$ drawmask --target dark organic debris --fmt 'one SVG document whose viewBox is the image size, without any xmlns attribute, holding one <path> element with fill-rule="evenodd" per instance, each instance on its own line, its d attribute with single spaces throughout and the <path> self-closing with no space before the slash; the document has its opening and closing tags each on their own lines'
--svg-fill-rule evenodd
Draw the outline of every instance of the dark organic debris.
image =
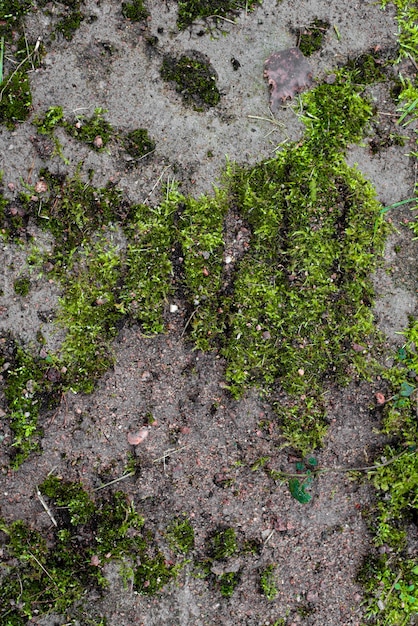
<svg viewBox="0 0 418 626">
<path fill-rule="evenodd" d="M 264 68 L 264 75 L 267 79 L 271 90 L 270 95 L 270 105 L 272 112 L 277 111 L 284 101 L 291 98 L 296 94 L 308 88 L 312 85 L 312 71 L 307 60 L 298 48 L 291 48 L 274 53 L 265 61 Z"/>
</svg>

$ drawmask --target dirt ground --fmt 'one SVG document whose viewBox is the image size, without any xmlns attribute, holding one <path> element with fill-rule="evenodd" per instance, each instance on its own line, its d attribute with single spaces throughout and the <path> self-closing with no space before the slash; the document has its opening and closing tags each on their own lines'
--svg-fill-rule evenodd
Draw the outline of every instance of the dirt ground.
<svg viewBox="0 0 418 626">
<path fill-rule="evenodd" d="M 166 314 L 170 332 L 150 339 L 136 327 L 124 327 L 114 343 L 115 365 L 100 381 L 92 395 L 66 393 L 57 412 L 43 416 L 42 455 L 31 456 L 16 473 L 4 470 L 0 477 L 1 515 L 7 522 L 22 518 L 44 532 L 51 524 L 34 491 L 51 470 L 69 480 L 82 480 L 88 489 L 98 488 L 102 476 L 122 476 L 129 451 L 140 460 L 140 472 L 120 483 L 166 551 L 162 532 L 173 517 L 185 513 L 192 521 L 196 536 L 195 555 L 203 554 L 205 542 L 214 528 L 234 526 L 241 541 L 255 540 L 260 548 L 257 554 L 241 555 L 228 564 L 229 571 L 241 571 L 241 581 L 232 598 L 222 598 L 218 589 L 195 576 L 191 563 L 155 597 L 141 596 L 122 584 L 116 565 L 105 567 L 110 586 L 102 597 L 92 591 L 84 600 L 86 615 L 106 617 L 108 626 L 187 626 L 270 626 L 282 618 L 285 625 L 346 626 L 363 624 L 362 589 L 354 580 L 363 558 L 371 549 L 371 539 L 364 514 L 374 501 L 371 485 L 352 481 L 346 473 L 324 473 L 314 483 L 311 502 L 302 505 L 292 498 L 286 485 L 276 484 L 264 471 L 252 471 L 253 464 L 262 457 L 270 457 L 270 469 L 292 471 L 294 459 L 288 449 L 282 449 L 279 428 L 262 429 L 259 422 L 273 420 L 271 408 L 257 391 L 248 392 L 240 401 L 232 399 L 224 388 L 224 365 L 222 358 L 193 350 L 184 337 L 185 305 L 178 299 L 178 312 Z M 291 107 L 285 107 L 272 118 L 262 64 L 270 53 L 297 44 L 295 32 L 319 17 L 331 23 L 321 50 L 309 58 L 316 78 L 373 48 L 396 50 L 397 27 L 392 6 L 383 11 L 371 0 L 264 1 L 259 8 L 222 25 L 224 32 L 207 29 L 202 21 L 180 33 L 176 27 L 176 1 L 147 0 L 150 17 L 145 25 L 124 20 L 116 0 L 87 0 L 85 11 L 87 16 L 71 42 L 59 37 L 49 45 L 41 68 L 30 74 L 34 116 L 57 104 L 68 114 L 78 110 L 90 115 L 96 106 L 107 109 L 106 119 L 116 128 L 146 127 L 157 143 L 154 157 L 133 167 L 112 143 L 108 152 L 95 152 L 62 133 L 61 139 L 68 166 L 59 157 L 41 158 L 30 139 L 35 131 L 29 120 L 12 130 L 0 130 L 0 162 L 6 194 L 11 197 L 37 178 L 37 171 L 46 164 L 53 171 L 73 171 L 82 160 L 83 170 L 94 169 L 93 184 L 115 182 L 131 202 L 157 202 L 162 182 L 180 179 L 183 193 L 209 192 L 221 174 L 226 158 L 248 165 L 272 155 L 280 142 L 299 139 L 303 128 Z M 369 383 L 354 381 L 346 388 L 330 388 L 327 393 L 329 429 L 324 448 L 316 454 L 321 467 L 367 466 L 382 443 L 374 393 L 385 390 L 382 380 Z M 377 326 L 387 335 L 388 347 L 399 345 L 410 315 L 417 314 L 416 247 L 407 225 L 411 212 L 402 207 L 389 213 L 395 227 L 388 239 L 383 267 L 375 274 Z M 60 290 L 41 276 L 26 298 L 16 295 L 12 287 L 29 251 L 10 242 L 1 242 L 0 330 L 12 332 L 29 347 L 41 326 L 49 350 L 57 347 L 62 339 L 51 322 Z M 159 77 L 162 53 L 181 53 L 190 49 L 206 54 L 215 69 L 222 98 L 219 105 L 203 113 L 185 107 L 176 91 Z M 373 154 L 368 141 L 349 150 L 348 163 L 355 163 L 376 188 L 378 198 L 385 206 L 413 196 L 417 165 L 406 155 L 411 144 L 384 148 Z M 370 89 L 376 109 L 375 131 L 390 133 L 395 106 L 385 85 Z M 277 563 L 278 596 L 270 602 L 259 593 L 259 570 L 270 563 Z M 43 11 L 28 16 L 27 33 L 47 39 L 53 24 Z M 150 411 L 155 420 L 145 441 L 136 447 L 128 443 L 127 435 L 143 427 Z M 0 464 L 7 468 L 9 437 L 6 414 L 2 413 Z M 87 621 L 52 615 L 33 618 L 29 623 L 47 626 Z M 159 38 L 151 51 L 145 42 L 148 36 Z M 103 57 L 103 44 L 114 52 Z M 240 61 L 237 70 L 230 59 Z"/>
</svg>

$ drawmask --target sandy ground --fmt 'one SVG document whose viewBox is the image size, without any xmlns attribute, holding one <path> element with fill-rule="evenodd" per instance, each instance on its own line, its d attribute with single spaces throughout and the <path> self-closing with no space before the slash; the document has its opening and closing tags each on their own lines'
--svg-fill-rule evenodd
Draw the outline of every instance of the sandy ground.
<svg viewBox="0 0 418 626">
<path fill-rule="evenodd" d="M 195 352 L 182 336 L 184 321 L 180 311 L 167 335 L 146 339 L 137 327 L 124 328 L 115 342 L 116 364 L 89 397 L 68 393 L 56 415 L 44 417 L 43 455 L 26 461 L 18 472 L 0 475 L 1 514 L 8 522 L 21 517 L 44 531 L 51 522 L 33 492 L 51 469 L 69 479 L 81 480 L 93 489 L 110 467 L 113 476 L 121 475 L 129 451 L 140 457 L 141 473 L 123 482 L 123 487 L 145 518 L 147 528 L 161 538 L 161 549 L 167 550 L 161 532 L 174 515 L 185 513 L 192 519 L 196 534 L 195 557 L 202 555 L 208 535 L 215 527 L 235 526 L 241 541 L 252 539 L 260 544 L 259 554 L 239 557 L 233 566 L 242 571 L 241 582 L 231 600 L 223 598 L 213 586 L 195 577 L 191 564 L 155 598 L 140 596 L 123 586 L 115 565 L 105 570 L 111 584 L 104 597 L 86 596 L 85 614 L 106 616 L 108 626 L 269 625 L 283 618 L 286 625 L 335 626 L 361 625 L 363 619 L 362 590 L 355 582 L 356 571 L 372 545 L 363 513 L 374 499 L 370 485 L 351 482 L 345 473 L 323 474 L 314 484 L 312 502 L 302 506 L 262 471 L 251 471 L 251 465 L 262 456 L 270 456 L 272 469 L 291 470 L 292 458 L 280 445 L 278 428 L 265 432 L 258 425 L 271 416 L 271 408 L 253 391 L 240 401 L 232 400 L 223 387 L 224 362 L 212 355 Z M 311 0 L 305 2 L 265 0 L 253 14 L 243 11 L 233 24 L 224 22 L 223 31 L 206 29 L 202 22 L 180 33 L 175 26 L 176 2 L 148 0 L 150 16 L 146 27 L 122 19 L 119 1 L 87 0 L 85 13 L 98 19 L 85 19 L 71 43 L 59 38 L 48 44 L 43 66 L 31 74 L 34 117 L 54 105 L 63 105 L 66 116 L 78 111 L 89 114 L 98 106 L 107 109 L 106 119 L 117 129 L 146 128 L 157 143 L 154 157 L 132 169 L 115 144 L 100 154 L 60 134 L 68 166 L 58 157 L 42 160 L 30 140 L 35 131 L 29 120 L 12 131 L 0 130 L 0 165 L 7 194 L 12 198 L 46 164 L 54 171 L 72 171 L 83 160 L 83 171 L 93 168 L 95 185 L 115 181 L 131 202 L 157 201 L 160 184 L 177 178 L 185 193 L 209 192 L 221 174 L 226 159 L 251 164 L 272 155 L 280 142 L 299 139 L 303 129 L 291 106 L 272 116 L 262 66 L 269 53 L 295 45 L 295 29 L 308 25 L 315 17 L 331 22 L 322 49 L 310 58 L 315 78 L 377 46 L 390 50 L 396 48 L 396 24 L 391 6 L 383 12 L 373 1 Z M 346 389 L 332 388 L 328 396 L 330 426 L 324 449 L 317 455 L 320 465 L 333 467 L 366 464 L 383 440 L 376 432 L 380 414 L 373 408 L 380 381 L 369 383 L 354 382 Z M 388 238 L 384 266 L 376 273 L 376 321 L 392 346 L 398 344 L 409 315 L 417 313 L 416 282 L 416 246 L 405 223 L 412 216 L 405 207 L 390 214 L 396 227 Z M 40 326 L 51 350 L 61 342 L 50 321 L 59 295 L 57 287 L 40 278 L 26 299 L 15 295 L 12 284 L 26 262 L 27 249 L 3 242 L 0 248 L 1 283 L 0 330 L 11 330 L 26 346 L 34 341 Z M 159 77 L 162 53 L 181 53 L 192 49 L 206 54 L 217 72 L 221 103 L 205 113 L 185 108 L 179 95 Z M 409 148 L 392 146 L 372 155 L 368 141 L 351 149 L 348 156 L 372 182 L 382 203 L 390 204 L 412 196 L 417 167 L 406 155 Z M 394 106 L 385 87 L 373 87 L 371 93 L 377 110 L 376 128 L 389 128 Z M 270 563 L 277 563 L 278 597 L 270 603 L 259 593 L 259 569 Z M 142 426 L 149 410 L 156 420 L 144 445 L 134 451 L 127 441 L 127 433 Z M 28 19 L 27 31 L 46 40 L 53 24 L 41 11 Z M 66 617 L 35 618 L 29 623 L 47 626 L 64 624 Z M 2 442 L 1 462 L 7 463 L 7 436 Z M 151 51 L 145 42 L 148 35 L 159 39 Z M 103 42 L 112 46 L 113 54 L 102 56 Z M 176 452 L 156 462 L 174 447 Z M 231 59 L 240 61 L 236 71 Z M 45 236 L 39 245 L 49 246 Z"/>
</svg>

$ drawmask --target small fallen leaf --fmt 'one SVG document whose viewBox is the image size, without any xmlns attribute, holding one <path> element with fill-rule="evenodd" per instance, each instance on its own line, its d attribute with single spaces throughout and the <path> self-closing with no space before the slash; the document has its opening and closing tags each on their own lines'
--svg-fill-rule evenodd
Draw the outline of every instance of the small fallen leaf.
<svg viewBox="0 0 418 626">
<path fill-rule="evenodd" d="M 47 183 L 43 180 L 41 179 L 37 181 L 34 187 L 35 192 L 38 193 L 43 193 L 47 191 L 48 189 Z"/>
<path fill-rule="evenodd" d="M 92 555 L 90 562 L 90 565 L 96 567 L 100 565 L 100 557 L 99 559 L 98 555 Z"/>
<path fill-rule="evenodd" d="M 298 48 L 290 48 L 272 54 L 264 63 L 264 75 L 268 80 L 271 92 L 270 95 L 270 107 L 273 112 L 279 110 L 280 106 L 288 99 L 290 99 L 296 94 L 308 88 L 312 85 L 312 70 L 307 60 Z"/>
<path fill-rule="evenodd" d="M 146 427 L 142 427 L 139 431 L 133 432 L 129 432 L 127 436 L 128 442 L 131 445 L 138 445 L 142 443 L 147 438 L 149 433 L 149 429 Z"/>
<path fill-rule="evenodd" d="M 378 405 L 384 405 L 386 401 L 386 399 L 383 393 L 379 392 L 378 391 L 375 395 L 376 401 Z"/>
</svg>

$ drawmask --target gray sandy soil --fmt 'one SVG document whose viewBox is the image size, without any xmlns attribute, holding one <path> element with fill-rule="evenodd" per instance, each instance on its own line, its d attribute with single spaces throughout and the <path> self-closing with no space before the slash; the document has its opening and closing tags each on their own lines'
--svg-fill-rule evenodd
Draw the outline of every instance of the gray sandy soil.
<svg viewBox="0 0 418 626">
<path fill-rule="evenodd" d="M 94 592 L 86 596 L 84 609 L 94 616 L 106 616 L 108 626 L 207 626 L 268 626 L 283 618 L 286 625 L 354 626 L 363 623 L 362 588 L 354 581 L 362 559 L 372 547 L 364 512 L 374 500 L 371 485 L 351 481 L 346 473 L 327 473 L 315 480 L 310 503 L 303 505 L 292 498 L 287 488 L 251 467 L 260 457 L 270 457 L 270 468 L 292 472 L 294 458 L 282 445 L 278 426 L 266 433 L 259 422 L 273 420 L 271 409 L 255 390 L 236 402 L 224 388 L 224 363 L 219 357 L 194 351 L 184 337 L 185 305 L 179 300 L 177 313 L 167 313 L 168 334 L 152 338 L 144 337 L 138 327 L 123 328 L 114 344 L 115 364 L 89 396 L 67 393 L 57 412 L 44 417 L 43 455 L 28 459 L 17 472 L 3 472 L 0 478 L 1 515 L 5 520 L 24 519 L 45 532 L 51 522 L 33 491 L 50 471 L 93 489 L 100 485 L 102 475 L 122 476 L 128 451 L 140 458 L 141 472 L 121 483 L 169 558 L 163 532 L 171 518 L 186 512 L 194 525 L 196 536 L 195 557 L 203 554 L 208 534 L 216 527 L 234 526 L 241 540 L 257 540 L 260 552 L 228 562 L 229 571 L 241 570 L 241 581 L 231 599 L 223 598 L 211 584 L 196 577 L 191 563 L 156 597 L 141 596 L 123 584 L 116 564 L 104 568 L 110 586 L 101 598 Z M 295 45 L 295 29 L 308 25 L 315 17 L 331 22 L 321 50 L 309 59 L 317 78 L 374 47 L 395 50 L 397 26 L 391 6 L 383 11 L 370 0 L 265 1 L 252 13 L 241 12 L 234 24 L 225 21 L 222 33 L 199 23 L 179 33 L 175 27 L 176 2 L 148 0 L 150 17 L 146 25 L 131 23 L 121 16 L 119 1 L 86 1 L 86 14 L 98 19 L 84 21 L 70 43 L 59 37 L 49 45 L 42 67 L 30 74 L 34 118 L 51 106 L 62 105 L 66 116 L 78 111 L 91 115 L 96 106 L 107 109 L 106 119 L 117 129 L 147 128 L 157 145 L 153 157 L 130 169 L 126 154 L 111 143 L 108 151 L 98 153 L 58 132 L 68 166 L 57 156 L 42 160 L 30 139 L 36 132 L 30 120 L 11 130 L 0 130 L 0 163 L 7 196 L 12 197 L 28 183 L 35 183 L 39 169 L 47 164 L 52 171 L 73 172 L 80 161 L 84 171 L 94 170 L 93 184 L 101 185 L 113 180 L 131 202 L 157 202 L 162 183 L 179 179 L 183 193 L 209 193 L 221 174 L 227 158 L 248 165 L 270 156 L 281 143 L 300 139 L 303 129 L 291 105 L 272 117 L 262 63 L 272 52 Z M 328 400 L 329 429 L 324 448 L 316 455 L 322 467 L 366 466 L 385 439 L 377 433 L 380 418 L 373 399 L 382 381 L 329 389 Z M 391 345 L 400 345 L 409 314 L 417 314 L 416 281 L 416 246 L 405 223 L 412 217 L 407 207 L 390 214 L 396 227 L 388 238 L 384 265 L 376 274 L 376 321 Z M 27 297 L 16 296 L 12 284 L 23 268 L 29 249 L 2 241 L 0 256 L 1 277 L 0 330 L 13 332 L 27 347 L 34 343 L 40 327 L 52 351 L 63 341 L 52 322 L 60 289 L 37 276 Z M 163 53 L 182 53 L 190 49 L 206 54 L 215 68 L 222 97 L 219 105 L 203 113 L 187 108 L 173 88 L 161 80 L 159 72 Z M 347 162 L 355 163 L 376 188 L 378 199 L 386 206 L 413 195 L 416 172 L 406 146 L 385 148 L 373 155 L 367 142 L 350 150 Z M 377 110 L 376 123 L 381 130 L 388 126 L 396 109 L 385 85 L 370 89 Z M 259 592 L 259 570 L 271 563 L 277 563 L 278 597 L 269 603 Z M 26 29 L 33 35 L 47 38 L 54 24 L 40 11 L 27 19 Z M 140 428 L 150 410 L 155 418 L 146 440 L 138 447 L 129 446 L 127 434 Z M 4 414 L 0 461 L 7 466 L 9 434 Z M 67 623 L 64 616 L 34 617 L 30 623 L 47 626 Z M 50 241 L 29 223 L 38 245 L 48 249 Z M 150 50 L 144 38 L 158 36 L 158 43 Z M 103 56 L 103 42 L 112 46 L 112 54 Z M 231 59 L 238 59 L 240 67 L 235 71 Z M 225 565 L 219 562 L 216 573 L 222 573 Z"/>
</svg>

